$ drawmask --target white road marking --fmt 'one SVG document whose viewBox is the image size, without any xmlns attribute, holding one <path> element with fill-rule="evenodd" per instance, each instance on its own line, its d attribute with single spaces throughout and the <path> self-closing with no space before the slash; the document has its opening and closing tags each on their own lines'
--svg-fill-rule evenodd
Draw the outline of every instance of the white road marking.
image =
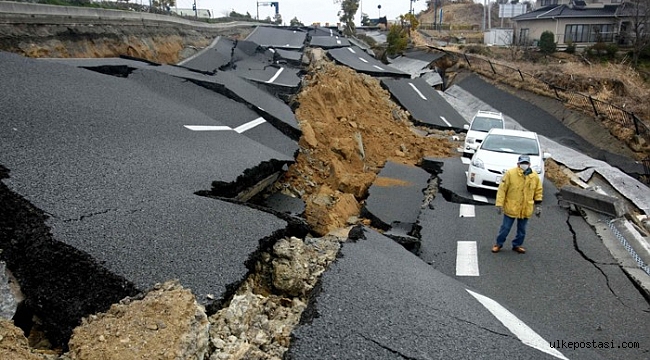
<svg viewBox="0 0 650 360">
<path fill-rule="evenodd" d="M 412 88 L 422 99 L 426 101 L 427 99 L 417 88 L 414 84 L 409 82 L 409 84 Z"/>
<path fill-rule="evenodd" d="M 233 130 L 239 133 L 243 133 L 243 132 L 251 129 L 267 121 L 263 118 L 261 117 L 259 118 L 254 120 L 247 123 L 241 125 Z"/>
<path fill-rule="evenodd" d="M 452 125 L 444 118 L 446 117 L 441 116 L 440 117 L 444 123 L 445 122 L 447 125 L 447 126 L 452 127 Z"/>
<path fill-rule="evenodd" d="M 283 72 L 284 68 L 280 68 L 275 74 L 272 78 L 265 82 L 268 83 L 273 83 L 279 76 L 282 72 Z"/>
<path fill-rule="evenodd" d="M 356 52 L 351 47 L 347 47 L 348 50 L 352 53 L 356 54 Z"/>
<path fill-rule="evenodd" d="M 359 60 L 365 63 L 369 63 L 368 62 L 366 59 L 359 57 Z"/>
<path fill-rule="evenodd" d="M 477 245 L 475 241 L 458 241 L 457 244 L 456 271 L 456 276 L 479 276 L 478 260 L 477 255 Z"/>
<path fill-rule="evenodd" d="M 568 360 L 563 354 L 550 346 L 549 342 L 545 340 L 533 330 L 497 302 L 485 296 L 466 289 L 467 292 L 475 298 L 489 311 L 512 333 L 521 341 L 526 345 L 553 356 L 560 359 Z"/>
<path fill-rule="evenodd" d="M 461 162 L 464 164 L 469 165 L 471 161 L 471 159 L 463 156 L 462 158 L 461 156 Z M 461 151 L 462 153 L 462 148 Z"/>
<path fill-rule="evenodd" d="M 373 65 L 374 68 L 378 69 L 383 71 L 384 69 L 381 67 L 377 65 Z"/>
<path fill-rule="evenodd" d="M 340 39 L 339 41 L 337 38 L 336 43 L 340 45 L 342 43 Z"/>
<path fill-rule="evenodd" d="M 488 201 L 487 197 L 480 195 L 473 194 L 472 197 L 475 201 L 478 201 L 488 203 Z"/>
<path fill-rule="evenodd" d="M 475 206 L 470 204 L 460 204 L 459 215 L 461 217 L 475 217 Z"/>
<path fill-rule="evenodd" d="M 231 130 L 233 129 L 227 126 L 212 126 L 192 125 L 183 125 L 188 129 L 194 131 L 226 131 Z"/>
<path fill-rule="evenodd" d="M 234 129 L 228 126 L 217 126 L 195 125 L 184 125 L 184 127 L 190 130 L 195 131 L 234 131 L 240 134 L 257 126 L 266 122 L 264 118 L 261 117 L 241 125 Z"/>
</svg>

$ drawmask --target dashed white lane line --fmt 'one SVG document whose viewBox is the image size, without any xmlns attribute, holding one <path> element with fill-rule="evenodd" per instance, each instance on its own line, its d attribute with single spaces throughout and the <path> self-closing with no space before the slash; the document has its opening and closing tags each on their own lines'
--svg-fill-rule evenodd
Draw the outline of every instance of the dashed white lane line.
<svg viewBox="0 0 650 360">
<path fill-rule="evenodd" d="M 281 68 L 277 70 L 273 77 L 272 77 L 265 83 L 273 83 L 280 75 L 283 72 L 284 68 Z"/>
<path fill-rule="evenodd" d="M 418 94 L 420 98 L 426 101 L 427 99 L 414 84 L 409 82 L 409 84 L 414 91 Z"/>
<path fill-rule="evenodd" d="M 478 201 L 488 203 L 488 201 L 487 197 L 480 195 L 472 194 L 472 198 L 476 201 Z"/>
<path fill-rule="evenodd" d="M 512 333 L 524 344 L 531 347 L 560 359 L 568 360 L 562 353 L 551 347 L 549 342 L 545 340 L 533 330 L 497 302 L 485 296 L 466 289 L 467 292 L 475 298 L 507 328 Z"/>
<path fill-rule="evenodd" d="M 267 121 L 263 118 L 261 117 L 259 118 L 254 120 L 247 123 L 241 125 L 233 130 L 239 133 L 243 133 L 243 132 L 251 129 Z"/>
<path fill-rule="evenodd" d="M 459 212 L 459 216 L 462 217 L 475 217 L 475 207 L 474 205 L 466 204 L 460 204 Z"/>
<path fill-rule="evenodd" d="M 217 126 L 195 125 L 184 125 L 184 127 L 190 130 L 195 131 L 234 131 L 238 133 L 242 133 L 255 127 L 266 122 L 264 118 L 261 117 L 256 119 L 249 122 L 243 124 L 234 129 L 228 126 Z"/>
<path fill-rule="evenodd" d="M 479 276 L 479 272 L 477 250 L 477 246 L 476 241 L 457 241 L 456 276 Z"/>
<path fill-rule="evenodd" d="M 452 125 L 444 118 L 446 117 L 441 116 L 440 117 L 445 124 L 447 124 L 448 127 L 452 127 Z"/>
<path fill-rule="evenodd" d="M 195 131 L 228 131 L 233 129 L 227 126 L 213 126 L 193 125 L 184 125 L 184 127 L 190 130 Z"/>
</svg>

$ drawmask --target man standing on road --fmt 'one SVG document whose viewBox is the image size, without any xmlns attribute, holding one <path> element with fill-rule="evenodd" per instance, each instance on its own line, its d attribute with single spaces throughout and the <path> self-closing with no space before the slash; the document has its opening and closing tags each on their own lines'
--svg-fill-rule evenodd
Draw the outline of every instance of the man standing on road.
<svg viewBox="0 0 650 360">
<path fill-rule="evenodd" d="M 522 246 L 526 233 L 526 228 L 528 220 L 534 211 L 538 218 L 541 214 L 541 209 L 538 205 L 541 203 L 543 190 L 541 182 L 537 173 L 530 168 L 530 157 L 527 155 L 521 155 L 518 159 L 517 167 L 509 169 L 503 176 L 497 191 L 496 206 L 498 214 L 503 214 L 503 220 L 496 239 L 496 243 L 492 248 L 492 252 L 496 253 L 500 251 L 512 227 L 513 223 L 517 220 L 517 226 L 516 235 L 512 242 L 512 250 L 524 255 L 526 251 Z"/>
</svg>

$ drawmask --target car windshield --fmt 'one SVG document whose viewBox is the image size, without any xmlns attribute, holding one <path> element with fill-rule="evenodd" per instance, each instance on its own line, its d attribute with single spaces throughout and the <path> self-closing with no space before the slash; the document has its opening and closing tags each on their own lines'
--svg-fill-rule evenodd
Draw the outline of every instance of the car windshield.
<svg viewBox="0 0 650 360">
<path fill-rule="evenodd" d="M 493 118 L 480 117 L 476 117 L 473 121 L 471 126 L 471 130 L 487 132 L 492 128 L 503 128 L 503 122 L 501 119 Z"/>
<path fill-rule="evenodd" d="M 522 155 L 539 155 L 539 149 L 537 141 L 535 139 L 513 136 L 493 134 L 489 134 L 485 139 L 481 145 L 481 149 L 498 152 L 509 153 L 514 153 Z"/>
</svg>

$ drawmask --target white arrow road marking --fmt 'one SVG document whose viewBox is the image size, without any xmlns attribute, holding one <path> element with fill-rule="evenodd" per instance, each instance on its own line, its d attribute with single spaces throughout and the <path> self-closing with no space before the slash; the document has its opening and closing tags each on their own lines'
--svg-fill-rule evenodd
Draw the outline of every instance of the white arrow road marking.
<svg viewBox="0 0 650 360">
<path fill-rule="evenodd" d="M 478 260 L 477 255 L 477 245 L 475 241 L 458 241 L 457 244 L 456 271 L 456 276 L 479 276 Z"/>
<path fill-rule="evenodd" d="M 226 131 L 231 130 L 233 129 L 227 126 L 213 126 L 193 125 L 183 125 L 188 129 L 194 131 Z"/>
<path fill-rule="evenodd" d="M 217 126 L 195 125 L 184 125 L 184 127 L 190 130 L 195 131 L 234 131 L 238 133 L 242 133 L 255 127 L 266 122 L 266 120 L 261 117 L 241 125 L 234 129 L 230 127 L 226 126 Z"/>
<path fill-rule="evenodd" d="M 512 333 L 524 344 L 531 347 L 560 359 L 568 360 L 563 354 L 550 346 L 549 342 L 544 339 L 529 327 L 497 302 L 485 296 L 466 289 L 466 291 L 474 297 L 489 311 Z"/>
<path fill-rule="evenodd" d="M 263 118 L 261 117 L 259 118 L 254 120 L 247 123 L 241 125 L 233 130 L 239 133 L 243 133 L 243 132 L 251 129 L 267 121 Z"/>
<path fill-rule="evenodd" d="M 265 82 L 268 83 L 273 83 L 279 76 L 282 72 L 283 72 L 284 68 L 279 68 L 281 69 L 278 69 L 272 78 Z"/>
<path fill-rule="evenodd" d="M 459 212 L 459 216 L 462 217 L 475 217 L 475 206 L 470 204 L 460 204 Z"/>
<path fill-rule="evenodd" d="M 409 82 L 409 84 L 412 88 L 420 97 L 421 98 L 426 101 L 427 99 L 417 88 L 414 84 Z"/>
<path fill-rule="evenodd" d="M 452 127 L 452 125 L 444 118 L 446 117 L 441 116 L 440 117 L 444 123 L 445 122 L 447 125 L 447 126 Z"/>
</svg>

